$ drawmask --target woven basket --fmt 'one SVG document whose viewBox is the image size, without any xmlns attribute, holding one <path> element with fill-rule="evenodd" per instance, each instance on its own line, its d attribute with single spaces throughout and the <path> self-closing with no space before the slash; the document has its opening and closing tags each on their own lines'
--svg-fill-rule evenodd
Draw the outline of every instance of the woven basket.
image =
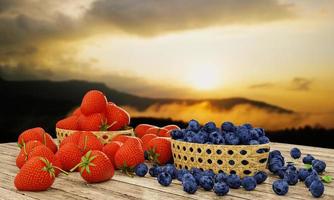
<svg viewBox="0 0 334 200">
<path fill-rule="evenodd" d="M 134 136 L 134 133 L 132 128 L 128 128 L 130 129 L 115 131 L 89 131 L 91 132 L 99 138 L 102 143 L 105 144 L 111 141 L 112 139 L 113 138 L 118 135 L 129 135 Z M 59 143 L 66 137 L 77 131 L 75 130 L 68 130 L 64 129 L 56 128 L 56 132 L 57 138 Z"/>
<path fill-rule="evenodd" d="M 236 174 L 241 177 L 254 175 L 257 171 L 263 171 L 266 167 L 267 162 L 270 149 L 270 144 L 252 145 L 213 145 L 192 143 L 175 140 L 171 140 L 173 159 L 174 157 L 174 163 L 177 168 L 182 169 L 180 168 L 190 169 L 193 167 L 199 168 L 202 170 L 213 170 L 215 173 L 224 172 L 228 174 Z"/>
</svg>

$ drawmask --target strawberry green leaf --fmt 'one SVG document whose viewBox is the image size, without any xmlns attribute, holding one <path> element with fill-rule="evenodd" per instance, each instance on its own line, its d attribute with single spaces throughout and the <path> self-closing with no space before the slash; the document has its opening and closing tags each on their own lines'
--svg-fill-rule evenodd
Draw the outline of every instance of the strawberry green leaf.
<svg viewBox="0 0 334 200">
<path fill-rule="evenodd" d="M 312 165 L 310 164 L 305 164 L 304 167 L 306 169 L 311 169 L 312 167 Z"/>
<path fill-rule="evenodd" d="M 326 175 L 327 176 L 323 176 L 321 177 L 323 182 L 328 183 L 332 182 L 332 176 Z"/>
</svg>

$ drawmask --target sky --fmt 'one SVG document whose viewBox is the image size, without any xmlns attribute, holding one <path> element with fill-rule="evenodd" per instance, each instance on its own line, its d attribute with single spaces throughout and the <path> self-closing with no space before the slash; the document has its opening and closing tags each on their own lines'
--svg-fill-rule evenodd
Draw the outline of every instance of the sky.
<svg viewBox="0 0 334 200">
<path fill-rule="evenodd" d="M 303 113 L 329 114 L 334 116 L 334 104 L 332 100 L 334 91 L 334 1 L 295 1 L 255 0 L 251 1 L 235 0 L 171 0 L 167 1 L 153 0 L 74 0 L 70 1 L 60 0 L 0 0 L 0 68 L 2 77 L 11 80 L 30 80 L 40 79 L 61 80 L 78 79 L 103 82 L 112 88 L 140 96 L 178 98 L 214 98 L 243 97 L 263 101 Z"/>
</svg>

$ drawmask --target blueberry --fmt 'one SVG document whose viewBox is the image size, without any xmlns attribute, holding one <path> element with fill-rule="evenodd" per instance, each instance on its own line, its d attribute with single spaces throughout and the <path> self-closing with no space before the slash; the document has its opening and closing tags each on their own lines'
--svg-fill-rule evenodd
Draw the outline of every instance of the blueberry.
<svg viewBox="0 0 334 200">
<path fill-rule="evenodd" d="M 308 154 L 303 158 L 303 163 L 306 164 L 312 164 L 312 162 L 314 159 L 314 157 L 312 155 Z"/>
<path fill-rule="evenodd" d="M 147 174 L 148 170 L 148 168 L 146 164 L 145 163 L 141 163 L 139 164 L 135 167 L 135 171 L 134 169 L 136 175 L 142 177 L 143 177 Z"/>
<path fill-rule="evenodd" d="M 182 178 L 182 182 L 187 181 L 191 181 L 189 180 L 194 181 L 196 182 L 196 180 L 192 174 L 190 173 L 185 173 Z"/>
<path fill-rule="evenodd" d="M 254 129 L 250 130 L 249 132 L 251 136 L 251 139 L 254 140 L 258 140 L 259 136 L 260 138 L 258 131 L 257 131 Z"/>
<path fill-rule="evenodd" d="M 262 171 L 257 172 L 254 176 L 255 180 L 256 180 L 257 184 L 261 184 L 262 183 L 266 180 L 268 176 L 266 172 Z"/>
<path fill-rule="evenodd" d="M 189 171 L 185 169 L 179 169 L 181 170 L 177 170 L 177 179 L 180 181 L 182 181 L 182 178 L 184 174 L 189 173 Z"/>
<path fill-rule="evenodd" d="M 209 122 L 205 124 L 203 128 L 204 130 L 205 131 L 209 133 L 214 132 L 212 131 L 216 131 L 217 128 L 215 123 L 213 122 Z"/>
<path fill-rule="evenodd" d="M 326 166 L 326 163 L 325 162 L 320 160 L 314 159 L 312 162 L 312 167 L 316 172 L 321 173 L 325 170 Z"/>
<path fill-rule="evenodd" d="M 225 142 L 224 138 L 221 134 L 216 131 L 215 131 L 209 134 L 209 141 L 213 143 L 214 144 L 224 144 Z"/>
<path fill-rule="evenodd" d="M 195 120 L 193 119 L 189 121 L 188 125 L 188 129 L 192 131 L 198 132 L 200 129 L 200 124 Z"/>
<path fill-rule="evenodd" d="M 241 143 L 244 144 L 248 144 L 251 139 L 251 134 L 249 133 L 249 129 L 243 126 L 240 126 L 237 130 L 237 134 Z"/>
<path fill-rule="evenodd" d="M 185 142 L 191 142 L 189 143 L 193 142 L 193 137 L 188 136 L 183 139 Z"/>
<path fill-rule="evenodd" d="M 216 183 L 219 182 L 226 182 L 226 181 L 228 177 L 228 175 L 226 173 L 222 172 L 217 174 L 216 174 L 214 178 L 214 179 Z"/>
<path fill-rule="evenodd" d="M 176 139 L 174 140 L 179 139 L 180 139 L 184 137 L 184 133 L 183 130 L 176 129 L 171 131 L 171 135 L 172 139 Z"/>
<path fill-rule="evenodd" d="M 214 183 L 213 179 L 211 178 L 213 177 L 207 176 L 202 176 L 199 181 L 199 185 L 205 190 L 208 191 L 212 190 Z"/>
<path fill-rule="evenodd" d="M 244 127 L 250 130 L 253 129 L 252 125 L 250 123 L 246 123 L 241 126 Z"/>
<path fill-rule="evenodd" d="M 250 176 L 247 176 L 243 178 L 241 182 L 242 187 L 246 190 L 249 191 L 254 190 L 256 187 L 257 183 L 255 178 Z"/>
<path fill-rule="evenodd" d="M 317 181 L 313 181 L 309 188 L 309 190 L 314 197 L 318 198 L 322 196 L 324 192 L 324 184 L 319 180 L 315 180 Z"/>
<path fill-rule="evenodd" d="M 290 150 L 290 154 L 292 158 L 297 159 L 301 157 L 301 151 L 297 148 L 293 148 Z"/>
<path fill-rule="evenodd" d="M 224 122 L 221 126 L 221 128 L 223 131 L 230 132 L 235 132 L 236 128 L 232 122 Z"/>
<path fill-rule="evenodd" d="M 202 172 L 202 176 L 208 176 L 212 178 L 216 177 L 215 176 L 215 173 L 211 170 L 206 170 Z"/>
<path fill-rule="evenodd" d="M 173 164 L 167 164 L 163 169 L 163 171 L 171 175 L 172 179 L 175 179 L 177 175 L 177 170 Z"/>
<path fill-rule="evenodd" d="M 270 152 L 269 155 L 269 159 L 270 159 L 277 156 L 282 156 L 281 152 L 278 150 L 274 150 Z"/>
<path fill-rule="evenodd" d="M 299 169 L 298 173 L 298 177 L 300 181 L 304 181 L 310 174 L 309 170 L 302 168 L 303 169 Z"/>
<path fill-rule="evenodd" d="M 192 137 L 192 142 L 195 143 L 204 144 L 206 142 L 206 138 L 204 134 L 200 132 L 196 134 Z"/>
<path fill-rule="evenodd" d="M 261 138 L 260 136 L 258 140 L 260 144 L 265 144 L 270 142 L 269 138 L 265 136 L 262 136 Z"/>
<path fill-rule="evenodd" d="M 235 174 L 230 174 L 227 178 L 226 182 L 229 186 L 230 188 L 237 189 L 239 188 L 241 184 L 241 180 L 239 176 Z"/>
<path fill-rule="evenodd" d="M 185 180 L 182 182 L 183 190 L 188 193 L 190 194 L 194 194 L 197 191 L 198 187 L 196 181 L 194 180 L 188 179 L 190 180 Z"/>
<path fill-rule="evenodd" d="M 289 188 L 289 186 L 287 182 L 283 180 L 277 180 L 273 182 L 272 188 L 274 192 L 278 195 L 284 195 L 288 192 Z"/>
<path fill-rule="evenodd" d="M 306 178 L 304 182 L 307 188 L 308 187 L 309 188 L 313 181 L 319 180 L 319 179 L 318 175 L 312 174 L 310 175 Z"/>
<path fill-rule="evenodd" d="M 298 182 L 298 176 L 297 172 L 291 170 L 287 170 L 284 176 L 284 180 L 290 185 L 296 185 Z"/>
<path fill-rule="evenodd" d="M 222 196 L 226 195 L 229 191 L 229 186 L 224 182 L 218 182 L 214 184 L 214 188 L 213 189 L 216 194 L 216 195 L 221 196 Z"/>
<path fill-rule="evenodd" d="M 258 145 L 260 143 L 256 140 L 253 139 L 249 141 L 249 145 Z"/>
<path fill-rule="evenodd" d="M 231 132 L 227 132 L 225 135 L 225 141 L 227 144 L 234 145 L 238 145 L 240 142 L 239 138 L 235 133 Z"/>
<path fill-rule="evenodd" d="M 152 166 L 149 170 L 149 174 L 153 177 L 157 177 L 159 173 L 160 173 L 164 170 L 159 166 L 153 165 L 155 166 Z"/>
<path fill-rule="evenodd" d="M 265 136 L 265 132 L 263 128 L 254 128 L 254 130 L 258 132 L 258 136 L 260 137 Z"/>
<path fill-rule="evenodd" d="M 170 174 L 165 172 L 163 172 L 159 174 L 157 178 L 158 182 L 162 185 L 165 186 L 169 186 L 171 184 L 172 180 L 172 178 Z"/>
</svg>

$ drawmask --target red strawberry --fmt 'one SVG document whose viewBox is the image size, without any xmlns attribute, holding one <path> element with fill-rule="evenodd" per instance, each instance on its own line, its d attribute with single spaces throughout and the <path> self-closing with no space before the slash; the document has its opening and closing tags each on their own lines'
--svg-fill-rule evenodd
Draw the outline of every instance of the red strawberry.
<svg viewBox="0 0 334 200">
<path fill-rule="evenodd" d="M 78 116 L 70 116 L 68 117 L 58 121 L 56 124 L 57 129 L 58 128 L 70 130 L 78 130 L 79 126 L 78 128 Z"/>
<path fill-rule="evenodd" d="M 149 147 L 148 153 L 149 155 L 149 160 L 151 160 L 161 165 L 163 165 L 170 161 L 172 157 L 171 147 L 171 143 L 169 139 L 162 137 L 158 137 L 151 140 L 148 145 Z"/>
<path fill-rule="evenodd" d="M 95 113 L 87 116 L 85 115 L 80 115 L 80 117 L 78 119 L 78 126 L 80 130 L 85 131 L 108 131 L 106 130 L 110 127 L 107 125 L 107 121 L 104 115 L 100 113 Z"/>
<path fill-rule="evenodd" d="M 85 180 L 89 183 L 96 183 L 106 181 L 112 178 L 114 174 L 114 168 L 111 162 L 107 156 L 102 152 L 100 151 L 94 150 L 92 151 L 88 151 L 85 156 L 82 157 L 82 161 L 79 165 L 80 173 L 84 180 Z"/>
<path fill-rule="evenodd" d="M 58 152 L 57 151 L 58 157 L 62 165 L 62 169 L 66 170 L 64 171 L 69 171 L 77 165 L 81 161 L 81 157 L 84 155 L 76 144 L 72 143 L 67 143 L 60 147 L 60 148 Z"/>
<path fill-rule="evenodd" d="M 78 145 L 80 137 L 80 136 L 82 132 L 78 131 L 76 132 L 75 132 L 63 139 L 60 144 L 59 147 L 61 147 L 65 144 L 69 143 L 73 143 L 77 145 Z"/>
<path fill-rule="evenodd" d="M 113 104 L 109 104 L 107 105 L 106 114 L 107 122 L 110 126 L 108 130 L 112 131 L 119 130 L 123 128 L 128 125 L 129 125 L 130 121 L 130 115 L 123 109 Z"/>
<path fill-rule="evenodd" d="M 147 130 L 150 128 L 155 127 L 155 126 L 148 124 L 139 124 L 135 129 L 134 131 L 137 137 L 141 138 L 145 135 Z"/>
<path fill-rule="evenodd" d="M 81 108 L 80 107 L 76 108 L 72 113 L 72 116 L 76 116 L 79 117 L 82 113 L 81 112 Z"/>
<path fill-rule="evenodd" d="M 90 150 L 97 150 L 102 151 L 103 145 L 101 142 L 93 133 L 89 132 L 85 132 L 80 135 L 78 146 L 83 154 L 85 154 Z"/>
<path fill-rule="evenodd" d="M 57 146 L 54 142 L 52 138 L 49 134 L 45 132 L 43 128 L 37 127 L 35 128 L 29 129 L 21 133 L 18 139 L 18 144 L 21 148 L 23 145 L 23 143 L 27 143 L 29 141 L 34 140 L 38 140 L 52 150 L 54 153 L 57 152 Z"/>
<path fill-rule="evenodd" d="M 29 191 L 41 191 L 46 190 L 51 187 L 55 179 L 55 169 L 51 163 L 45 158 L 41 157 L 34 157 L 26 162 L 26 164 L 21 168 L 19 172 L 16 176 L 14 182 L 15 186 L 18 190 Z"/>
<path fill-rule="evenodd" d="M 85 115 L 90 115 L 96 113 L 101 113 L 105 112 L 107 101 L 105 95 L 101 92 L 97 90 L 91 90 L 85 94 L 82 100 L 81 107 L 81 112 Z"/>
<path fill-rule="evenodd" d="M 124 135 L 119 135 L 115 136 L 113 139 L 112 137 L 112 141 L 118 141 L 124 143 L 130 138 L 130 136 Z"/>
<path fill-rule="evenodd" d="M 52 151 L 44 145 L 39 145 L 32 149 L 30 153 L 28 155 L 28 160 L 34 157 L 43 157 L 47 159 L 55 168 L 55 173 L 56 177 L 58 175 L 60 171 L 58 170 L 62 168 L 60 161 L 57 159 Z"/>
<path fill-rule="evenodd" d="M 142 148 L 142 146 L 138 138 L 132 137 L 130 137 L 119 149 L 116 153 L 114 159 L 116 168 L 119 169 L 123 169 L 123 171 L 128 172 L 132 170 L 135 166 L 143 162 L 144 162 L 144 152 Z"/>
<path fill-rule="evenodd" d="M 36 147 L 36 146 L 43 145 L 40 141 L 36 140 L 32 140 L 25 143 L 21 149 L 19 154 L 16 159 L 16 164 L 18 168 L 21 168 L 28 159 L 28 156 L 32 149 Z"/>
<path fill-rule="evenodd" d="M 149 128 L 146 132 L 146 134 L 154 134 L 158 136 L 166 136 L 167 132 L 168 134 L 168 129 L 156 127 L 151 127 L 153 128 Z"/>
<path fill-rule="evenodd" d="M 158 137 L 154 134 L 148 134 L 144 135 L 141 139 L 143 143 L 143 149 L 144 151 L 148 150 L 149 146 L 148 145 L 150 140 L 153 140 L 151 139 Z"/>
<path fill-rule="evenodd" d="M 161 127 L 168 130 L 169 131 L 178 129 L 179 131 L 180 129 L 181 128 L 176 125 L 168 125 L 163 127 Z"/>
<path fill-rule="evenodd" d="M 107 144 L 103 147 L 102 152 L 103 152 L 107 155 L 111 162 L 112 162 L 113 166 L 115 166 L 114 158 L 115 154 L 118 150 L 123 144 L 122 142 L 117 141 L 113 141 Z"/>
</svg>

